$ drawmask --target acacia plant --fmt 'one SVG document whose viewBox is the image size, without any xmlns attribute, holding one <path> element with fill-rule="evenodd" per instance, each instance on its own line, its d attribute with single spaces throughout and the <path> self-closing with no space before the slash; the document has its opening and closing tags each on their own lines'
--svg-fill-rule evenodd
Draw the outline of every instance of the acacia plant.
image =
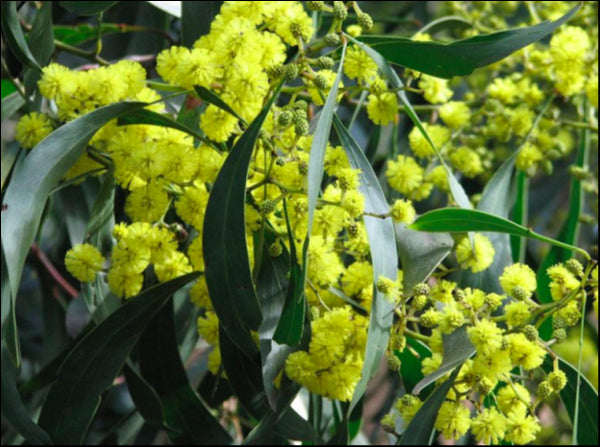
<svg viewBox="0 0 600 447">
<path fill-rule="evenodd" d="M 597 2 L 346 2 L 22 2 L 2 1 L 2 393 L 3 443 L 186 443 L 201 444 L 306 442 L 342 444 L 377 440 L 422 445 L 441 437 L 475 444 L 598 443 L 597 350 L 597 157 L 598 57 Z M 387 391 L 380 402 L 371 398 L 383 385 Z"/>
</svg>

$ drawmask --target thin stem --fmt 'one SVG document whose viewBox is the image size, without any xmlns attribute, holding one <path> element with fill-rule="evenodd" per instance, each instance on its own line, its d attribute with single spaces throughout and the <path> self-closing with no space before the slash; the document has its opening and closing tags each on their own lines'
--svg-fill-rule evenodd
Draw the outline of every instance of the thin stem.
<svg viewBox="0 0 600 447">
<path fill-rule="evenodd" d="M 581 373 L 584 331 L 585 327 L 585 316 L 586 294 L 582 292 L 581 296 L 582 300 L 581 311 L 581 319 L 580 328 L 578 361 L 577 370 L 577 379 L 574 414 L 573 421 L 573 428 L 572 441 L 573 445 L 578 445 L 578 426 L 579 414 L 580 400 L 581 378 Z"/>
<path fill-rule="evenodd" d="M 111 64 L 108 61 L 98 55 L 97 55 L 95 51 L 89 52 L 76 47 L 57 40 L 54 41 L 55 46 L 59 51 L 63 51 L 79 56 L 96 63 L 100 65 L 107 66 Z"/>
<path fill-rule="evenodd" d="M 34 243 L 30 248 L 30 252 L 41 264 L 57 284 L 68 294 L 74 299 L 79 295 L 78 291 L 61 275 L 38 245 Z"/>
</svg>

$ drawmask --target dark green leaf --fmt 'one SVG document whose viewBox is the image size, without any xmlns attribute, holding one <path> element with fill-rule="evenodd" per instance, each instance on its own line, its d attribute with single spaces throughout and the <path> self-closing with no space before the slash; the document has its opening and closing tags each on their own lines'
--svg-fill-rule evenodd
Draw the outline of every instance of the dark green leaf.
<svg viewBox="0 0 600 447">
<path fill-rule="evenodd" d="M 37 12 L 27 41 L 31 52 L 40 66 L 44 66 L 48 64 L 54 52 L 54 41 L 52 25 L 52 3 L 49 1 L 45 1 Z M 37 88 L 37 82 L 40 78 L 41 74 L 39 70 L 26 70 L 24 77 L 24 84 L 27 95 L 29 95 Z"/>
<path fill-rule="evenodd" d="M 522 171 L 519 171 L 516 177 L 516 182 L 517 186 L 516 191 L 516 199 L 514 209 L 513 207 L 512 220 L 517 224 L 527 226 L 529 191 L 529 181 L 526 173 Z M 510 243 L 512 254 L 512 258 L 513 262 L 519 262 L 523 263 L 525 261 L 526 243 L 525 238 L 514 236 L 510 236 Z"/>
<path fill-rule="evenodd" d="M 72 26 L 62 25 L 55 25 L 53 28 L 53 34 L 55 39 L 69 45 L 75 46 L 77 45 L 97 38 L 99 32 L 101 36 L 112 34 L 143 31 L 145 28 L 132 25 L 117 23 L 100 23 L 100 32 L 97 27 L 89 24 L 80 24 Z"/>
<path fill-rule="evenodd" d="M 199 98 L 225 111 L 235 117 L 239 119 L 240 121 L 245 122 L 237 113 L 214 92 L 204 87 L 200 86 L 195 86 L 194 89 Z"/>
<path fill-rule="evenodd" d="M 397 244 L 403 271 L 403 290 L 410 292 L 415 285 L 426 280 L 435 269 L 450 252 L 455 242 L 449 234 L 434 234 L 415 231 L 407 229 L 404 225 L 397 224 L 395 227 Z"/>
<path fill-rule="evenodd" d="M 242 351 L 237 346 L 222 326 L 220 326 L 219 337 L 219 343 L 222 361 L 229 383 L 240 402 L 249 413 L 254 417 L 259 419 L 270 410 L 262 384 L 261 369 L 258 357 L 257 355 L 252 358 Z"/>
<path fill-rule="evenodd" d="M 433 42 L 416 41 L 406 38 L 394 36 L 362 36 L 358 39 L 371 46 L 390 62 L 441 78 L 448 78 L 470 74 L 477 68 L 487 66 L 504 58 L 516 51 L 532 43 L 544 38 L 569 19 L 580 9 L 580 5 L 575 7 L 561 18 L 553 22 L 546 21 L 534 26 L 514 29 L 488 34 L 480 35 L 448 44 Z"/>
<path fill-rule="evenodd" d="M 409 349 L 405 348 L 401 353 L 395 351 L 395 355 L 401 360 L 401 366 L 400 373 L 404 387 L 407 393 L 412 393 L 414 388 L 424 377 L 422 370 L 422 361 L 426 358 L 431 356 L 431 350 L 423 343 L 411 337 L 407 336 L 407 347 L 411 347 L 418 355 L 418 357 Z"/>
<path fill-rule="evenodd" d="M 3 192 L 4 186 L 18 159 L 20 154 L 23 159 L 23 155 L 19 146 L 17 142 L 6 143 L 2 149 L 1 158 L 1 188 Z"/>
<path fill-rule="evenodd" d="M 98 14 L 108 9 L 118 2 L 116 1 L 60 1 L 59 3 L 62 7 L 75 14 L 85 16 Z"/>
<path fill-rule="evenodd" d="M 56 130 L 39 143 L 30 153 L 25 160 L 18 176 L 11 180 L 4 197 L 5 210 L 1 213 L 1 231 L 2 245 L 7 264 L 12 297 L 16 296 L 26 256 L 37 231 L 45 203 L 50 193 L 67 171 L 77 160 L 83 152 L 89 140 L 99 128 L 115 117 L 127 112 L 143 107 L 145 103 L 116 103 L 98 109 L 68 123 Z"/>
<path fill-rule="evenodd" d="M 578 434 L 577 445 L 598 445 L 598 393 L 594 387 L 585 376 L 581 375 L 580 378 L 581 382 L 579 396 Z M 577 391 L 578 372 L 576 368 L 566 361 L 558 357 L 559 368 L 567 375 L 567 384 L 564 389 L 560 392 L 560 396 L 570 417 L 571 421 L 574 421 Z M 553 371 L 553 363 L 551 359 L 547 357 L 542 367 L 548 373 Z"/>
<path fill-rule="evenodd" d="M 182 364 L 175 334 L 173 304 L 169 302 L 149 323 L 140 340 L 139 349 L 140 370 L 145 380 L 153 387 L 160 399 L 163 408 L 164 420 L 169 429 L 168 433 L 172 441 L 176 444 L 186 444 L 217 445 L 231 442 L 231 438 L 210 412 L 209 409 L 191 387 Z"/>
<path fill-rule="evenodd" d="M 289 278 L 285 303 L 277 327 L 273 336 L 273 340 L 281 344 L 286 344 L 292 346 L 296 345 L 300 342 L 304 325 L 306 306 L 304 291 L 304 279 L 302 270 L 298 263 L 294 238 L 289 221 L 286 205 L 284 201 L 284 209 L 290 249 L 289 264 Z"/>
<path fill-rule="evenodd" d="M 417 218 L 415 222 L 407 227 L 418 231 L 437 232 L 460 232 L 483 231 L 503 233 L 536 239 L 545 242 L 570 250 L 583 254 L 588 259 L 589 255 L 579 248 L 547 237 L 534 232 L 522 226 L 508 220 L 482 211 L 456 208 L 446 208 L 430 211 Z"/>
<path fill-rule="evenodd" d="M 163 414 L 162 405 L 159 397 L 154 390 L 142 376 L 132 367 L 126 364 L 124 368 L 124 374 L 129 392 L 134 403 L 137 409 L 143 417 L 145 422 L 157 429 L 165 429 L 165 424 L 163 421 Z"/>
<path fill-rule="evenodd" d="M 447 165 L 427 132 L 410 102 L 404 90 L 404 85 L 396 73 L 383 57 L 383 56 L 369 46 L 347 35 L 349 40 L 355 43 L 371 57 L 378 66 L 380 70 L 388 79 L 392 87 L 397 90 L 398 96 L 403 105 L 403 108 L 413 123 L 419 130 L 434 151 L 440 162 L 446 170 L 451 194 L 455 202 L 461 207 L 467 209 L 473 208 L 464 190 Z"/>
<path fill-rule="evenodd" d="M 262 319 L 261 309 L 253 284 L 246 243 L 245 213 L 246 183 L 249 165 L 255 144 L 264 121 L 276 96 L 275 92 L 262 111 L 255 119 L 236 143 L 224 163 L 213 186 L 207 205 L 203 236 L 204 257 L 206 264 L 205 272 L 207 284 L 213 306 L 221 324 L 235 343 L 245 352 L 251 355 L 256 351 L 256 347 L 247 329 L 258 330 Z"/>
<path fill-rule="evenodd" d="M 361 378 L 356 387 L 349 410 L 352 411 L 365 392 L 368 383 L 377 371 L 383 354 L 387 347 L 390 328 L 392 324 L 394 303 L 375 287 L 377 280 L 381 276 L 395 280 L 397 276 L 398 258 L 396 246 L 393 242 L 395 238 L 393 222 L 391 218 L 383 219 L 371 216 L 365 215 L 364 220 L 370 247 L 371 260 L 373 268 L 373 296 L 369 321 L 369 326 L 365 356 Z M 345 150 L 352 167 L 361 171 L 359 190 L 365 198 L 365 211 L 374 214 L 385 214 L 389 212 L 389 206 L 376 176 L 369 162 L 356 142 L 335 114 L 333 122 L 341 143 Z"/>
<path fill-rule="evenodd" d="M 214 144 L 208 140 L 203 135 L 189 127 L 175 120 L 168 116 L 164 115 L 145 109 L 140 109 L 121 115 L 118 120 L 118 125 L 130 125 L 141 124 L 168 127 L 184 132 L 209 145 L 214 147 Z"/>
<path fill-rule="evenodd" d="M 223 2 L 219 1 L 185 1 L 180 3 L 182 8 L 181 15 L 182 39 L 182 44 L 190 49 L 197 39 L 204 35 L 209 33 L 212 21 L 219 12 Z"/>
<path fill-rule="evenodd" d="M 3 101 L 5 97 L 6 97 L 17 90 L 14 84 L 11 80 L 7 79 L 1 79 L 1 97 Z"/>
<path fill-rule="evenodd" d="M 33 422 L 26 409 L 22 401 L 16 386 L 17 370 L 13 359 L 4 344 L 2 342 L 1 355 L 2 359 L 1 364 L 1 391 L 2 399 L 0 400 L 3 419 L 5 418 L 18 432 L 25 440 L 27 444 L 34 445 L 51 445 L 52 441 L 46 432 Z"/>
<path fill-rule="evenodd" d="M 37 70 L 41 70 L 41 68 L 28 46 L 23 33 L 17 12 L 16 1 L 6 1 L 0 2 L 1 14 L 0 19 L 2 32 L 5 42 L 16 57 L 22 64 Z"/>
<path fill-rule="evenodd" d="M 39 418 L 39 425 L 46 430 L 56 444 L 77 444 L 81 443 L 98 408 L 101 394 L 109 388 L 148 323 L 160 309 L 177 290 L 199 276 L 196 272 L 150 288 L 128 301 L 91 331 L 74 347 L 61 366 L 56 381 L 49 391 Z"/>
<path fill-rule="evenodd" d="M 459 328 L 450 334 L 442 336 L 443 348 L 443 360 L 438 370 L 430 374 L 420 381 L 413 389 L 413 394 L 417 394 L 427 386 L 445 375 L 461 364 L 475 353 L 475 349 L 468 337 L 465 326 Z"/>
<path fill-rule="evenodd" d="M 460 368 L 456 368 L 447 381 L 442 384 L 436 389 L 432 393 L 427 399 L 415 415 L 403 434 L 398 445 L 430 445 L 430 442 L 434 428 L 434 424 L 440 407 L 443 403 L 459 372 Z"/>
<path fill-rule="evenodd" d="M 17 92 L 13 92 L 7 96 L 2 98 L 1 105 L 1 120 L 3 121 L 12 117 L 25 103 L 25 101 L 21 95 Z"/>
</svg>

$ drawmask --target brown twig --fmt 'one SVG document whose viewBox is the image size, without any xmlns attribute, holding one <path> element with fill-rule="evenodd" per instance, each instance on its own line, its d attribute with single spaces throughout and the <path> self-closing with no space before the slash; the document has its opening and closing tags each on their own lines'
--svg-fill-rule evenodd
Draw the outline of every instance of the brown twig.
<svg viewBox="0 0 600 447">
<path fill-rule="evenodd" d="M 78 290 L 74 288 L 54 266 L 37 244 L 33 244 L 30 249 L 30 253 L 38 260 L 47 272 L 58 285 L 69 295 L 74 299 L 79 295 Z"/>
</svg>

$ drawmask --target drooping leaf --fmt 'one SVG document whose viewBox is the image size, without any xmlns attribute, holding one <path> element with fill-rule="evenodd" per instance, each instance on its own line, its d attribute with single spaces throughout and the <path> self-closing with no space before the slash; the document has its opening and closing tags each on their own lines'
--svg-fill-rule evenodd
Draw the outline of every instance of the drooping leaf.
<svg viewBox="0 0 600 447">
<path fill-rule="evenodd" d="M 456 368 L 447 380 L 436 389 L 432 393 L 426 400 L 417 412 L 403 434 L 398 445 L 430 445 L 435 422 L 439 408 L 443 403 L 447 394 L 452 386 L 458 374 L 460 368 Z"/>
<path fill-rule="evenodd" d="M 273 336 L 273 340 L 280 344 L 286 344 L 290 346 L 296 345 L 300 342 L 304 325 L 306 306 L 304 294 L 304 287 L 303 274 L 297 258 L 295 243 L 287 212 L 286 204 L 284 201 L 284 209 L 290 249 L 289 264 L 289 281 L 287 281 L 287 289 L 285 302 L 277 327 Z"/>
<path fill-rule="evenodd" d="M 209 409 L 191 387 L 180 357 L 175 333 L 173 303 L 168 303 L 154 317 L 150 322 L 140 338 L 139 353 L 140 371 L 143 377 L 159 396 L 168 433 L 171 439 L 175 444 L 218 445 L 231 442 L 231 438 L 211 413 Z"/>
<path fill-rule="evenodd" d="M 127 112 L 144 107 L 145 103 L 116 103 L 98 109 L 72 121 L 57 129 L 38 144 L 25 159 L 18 176 L 12 179 L 6 190 L 4 201 L 5 208 L 1 215 L 1 230 L 2 246 L 6 260 L 12 298 L 15 299 L 20 280 L 25 259 L 38 228 L 44 205 L 50 193 L 67 171 L 77 160 L 83 152 L 88 142 L 97 130 L 113 118 Z"/>
<path fill-rule="evenodd" d="M 447 44 L 445 43 L 416 41 L 406 38 L 395 36 L 373 36 L 367 35 L 359 37 L 359 40 L 372 47 L 390 62 L 441 78 L 448 78 L 470 74 L 477 68 L 483 67 L 503 59 L 518 50 L 549 35 L 557 28 L 568 20 L 580 9 L 581 5 L 577 5 L 562 17 L 553 22 L 546 21 L 533 26 L 507 30 L 489 34 L 484 34 Z"/>
<path fill-rule="evenodd" d="M 151 287 L 128 301 L 85 336 L 73 349 L 62 364 L 55 382 L 48 393 L 39 418 L 39 425 L 46 430 L 55 444 L 77 444 L 81 443 L 100 404 L 100 396 L 112 383 L 148 323 L 176 291 L 189 282 L 198 277 L 197 272 Z"/>
<path fill-rule="evenodd" d="M 2 359 L 1 364 L 1 390 L 2 396 L 1 403 L 2 415 L 17 431 L 25 440 L 27 444 L 34 445 L 51 445 L 52 441 L 46 432 L 33 422 L 24 405 L 17 389 L 16 382 L 17 370 L 13 360 L 4 343 L 2 343 L 1 354 Z"/>
<path fill-rule="evenodd" d="M 59 3 L 62 7 L 75 14 L 84 16 L 95 15 L 105 11 L 117 3 L 117 1 L 60 1 Z"/>
<path fill-rule="evenodd" d="M 508 220 L 482 211 L 454 208 L 445 208 L 430 211 L 417 218 L 408 228 L 420 231 L 437 232 L 459 232 L 482 231 L 503 233 L 536 239 L 545 242 L 570 250 L 577 252 L 588 258 L 590 257 L 586 252 L 579 248 L 536 233 L 526 228 Z"/>
<path fill-rule="evenodd" d="M 102 228 L 112 220 L 114 224 L 114 206 L 115 184 L 113 171 L 109 171 L 105 176 L 97 196 L 90 213 L 90 218 L 87 223 L 86 230 L 86 237 L 93 241 L 94 245 L 99 245 L 100 241 L 100 237 L 99 233 Z"/>
<path fill-rule="evenodd" d="M 468 337 L 466 329 L 464 326 L 449 334 L 442 336 L 443 348 L 443 360 L 438 370 L 424 377 L 413 389 L 413 394 L 417 394 L 427 386 L 445 375 L 461 364 L 475 353 L 475 349 Z"/>
<path fill-rule="evenodd" d="M 391 85 L 397 92 L 398 97 L 403 105 L 403 109 L 431 147 L 442 165 L 446 169 L 451 194 L 455 202 L 461 207 L 467 209 L 473 208 L 464 190 L 445 162 L 434 143 L 428 134 L 408 98 L 404 90 L 404 85 L 396 73 L 382 55 L 369 46 L 349 36 L 345 36 L 350 40 L 357 45 L 371 57 L 378 66 L 380 70 L 387 78 Z"/>
<path fill-rule="evenodd" d="M 172 128 L 184 132 L 209 145 L 214 147 L 213 143 L 209 141 L 206 137 L 193 129 L 167 116 L 145 109 L 140 109 L 121 115 L 118 120 L 118 125 L 131 125 L 138 124 L 153 125 Z"/>
<path fill-rule="evenodd" d="M 220 1 L 181 1 L 182 40 L 182 44 L 190 49 L 197 39 L 204 35 L 209 33 L 211 24 L 214 18 L 219 12 L 222 2 Z"/>
<path fill-rule="evenodd" d="M 436 234 L 420 232 L 408 229 L 403 225 L 396 224 L 395 227 L 397 244 L 403 272 L 403 290 L 410 292 L 415 285 L 426 280 L 435 269 L 445 258 L 450 252 L 455 242 L 450 235 L 444 233 Z"/>
<path fill-rule="evenodd" d="M 215 181 L 207 204 L 203 236 L 206 281 L 212 303 L 221 325 L 235 343 L 245 352 L 252 356 L 257 350 L 248 330 L 258 330 L 262 319 L 261 309 L 253 284 L 246 243 L 245 213 L 246 183 L 250 160 L 263 123 L 277 94 L 277 90 L 259 114 L 236 143 L 226 159 Z"/>
<path fill-rule="evenodd" d="M 18 15 L 16 1 L 5 1 L 0 3 L 0 18 L 2 33 L 6 43 L 15 56 L 22 64 L 37 70 L 41 70 L 41 68 L 31 51 L 27 43 L 21 27 Z"/>
<path fill-rule="evenodd" d="M 395 243 L 389 243 L 395 240 L 394 226 L 391 218 L 383 219 L 371 216 L 365 215 L 364 221 L 369 242 L 371 258 L 373 269 L 373 293 L 367 338 L 367 344 L 361 378 L 356 387 L 349 410 L 352 411 L 362 397 L 370 380 L 376 372 L 388 343 L 390 328 L 392 324 L 394 303 L 376 288 L 375 284 L 381 276 L 395 280 L 397 276 L 398 256 Z M 359 190 L 365 199 L 365 211 L 376 215 L 389 213 L 389 207 L 378 180 L 368 160 L 354 139 L 342 124 L 338 117 L 334 115 L 334 126 L 352 167 L 361 171 Z"/>
<path fill-rule="evenodd" d="M 139 31 L 138 27 L 131 25 L 111 23 L 100 23 L 100 30 L 95 26 L 88 24 L 80 24 L 72 26 L 64 25 L 54 25 L 53 30 L 54 39 L 55 39 L 66 44 L 75 46 L 96 38 L 98 37 L 98 33 L 103 36 L 110 34 Z"/>
<path fill-rule="evenodd" d="M 145 422 L 155 428 L 162 429 L 166 428 L 163 419 L 163 411 L 161 402 L 159 397 L 152 387 L 148 383 L 132 366 L 126 364 L 123 371 L 129 392 L 134 403 L 137 409 L 143 417 Z"/>
<path fill-rule="evenodd" d="M 598 407 L 598 393 L 594 387 L 585 376 L 580 375 L 580 384 L 579 401 L 577 401 L 577 394 L 578 372 L 576 368 L 565 360 L 558 358 L 558 363 L 559 367 L 566 375 L 567 379 L 567 383 L 564 389 L 560 391 L 560 396 L 572 422 L 575 420 L 575 406 L 579 405 L 578 425 L 577 435 L 578 433 L 577 445 L 598 445 L 598 422 L 599 418 Z M 553 363 L 551 359 L 547 357 L 542 367 L 548 373 L 553 371 Z"/>
<path fill-rule="evenodd" d="M 233 109 L 214 92 L 204 87 L 200 86 L 195 86 L 194 89 L 199 98 L 225 111 L 235 117 L 239 119 L 240 121 L 245 122 Z"/>
<path fill-rule="evenodd" d="M 517 224 L 525 226 L 527 225 L 529 192 L 529 180 L 525 172 L 519 171 L 515 179 L 517 184 L 516 193 L 516 197 L 515 204 L 512 215 L 512 220 Z M 519 262 L 523 263 L 525 260 L 526 242 L 522 237 L 510 236 L 510 245 L 512 253 L 512 258 L 513 262 Z"/>
</svg>

